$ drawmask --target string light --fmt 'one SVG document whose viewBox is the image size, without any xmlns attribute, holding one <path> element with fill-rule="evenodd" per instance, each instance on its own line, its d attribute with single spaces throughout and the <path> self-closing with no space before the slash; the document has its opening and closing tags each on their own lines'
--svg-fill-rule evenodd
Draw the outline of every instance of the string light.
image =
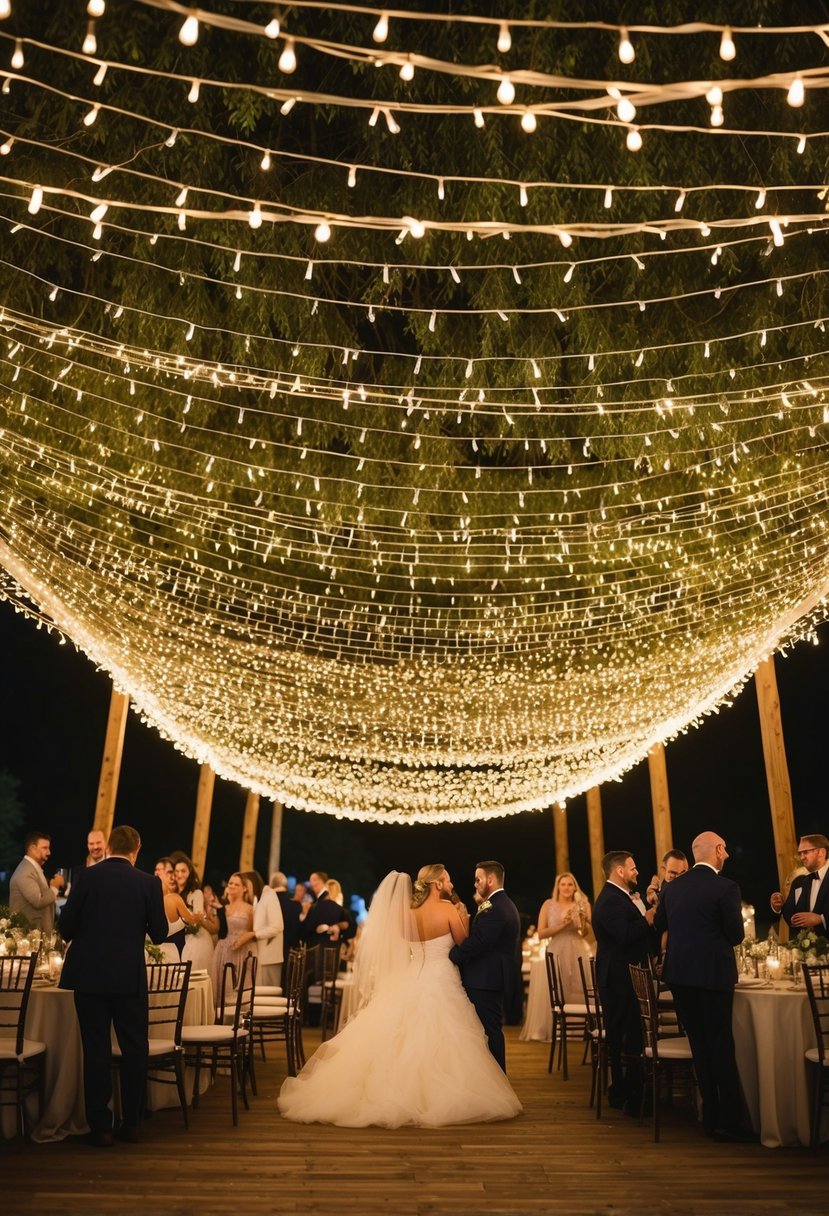
<svg viewBox="0 0 829 1216">
<path fill-rule="evenodd" d="M 787 101 L 790 106 L 797 108 L 803 106 L 805 99 L 805 92 L 803 78 L 798 74 L 792 80 L 787 93 Z"/>
<path fill-rule="evenodd" d="M 16 70 L 20 70 L 25 65 L 25 60 L 22 41 L 16 38 L 13 53 L 11 59 L 11 67 Z"/>
<path fill-rule="evenodd" d="M 88 0 L 86 11 L 90 18 L 97 19 L 101 18 L 105 12 L 106 4 L 105 0 Z"/>
<path fill-rule="evenodd" d="M 178 37 L 182 45 L 189 47 L 195 45 L 199 37 L 199 23 L 198 16 L 193 12 L 186 17 L 179 31 Z"/>
<path fill-rule="evenodd" d="M 297 64 L 294 41 L 292 38 L 287 38 L 278 60 L 278 67 L 281 72 L 285 74 L 291 74 L 296 70 Z"/>
<path fill-rule="evenodd" d="M 499 53 L 506 54 L 511 49 L 512 43 L 512 39 L 508 23 L 506 22 L 500 22 L 497 43 L 497 49 Z"/>
<path fill-rule="evenodd" d="M 635 58 L 635 50 L 626 29 L 622 27 L 619 34 L 618 55 L 621 62 L 627 65 L 632 63 Z"/>
<path fill-rule="evenodd" d="M 381 14 L 372 32 L 372 37 L 375 42 L 382 43 L 387 40 L 389 29 L 388 13 L 381 13 Z"/>
<path fill-rule="evenodd" d="M 638 152 L 642 147 L 642 137 L 638 127 L 633 127 L 628 130 L 626 137 L 626 146 L 629 152 Z"/>
<path fill-rule="evenodd" d="M 526 110 L 521 117 L 521 126 L 524 131 L 528 133 L 536 132 L 537 127 L 537 121 L 536 116 L 531 110 Z"/>
<path fill-rule="evenodd" d="M 727 26 L 723 29 L 719 49 L 720 58 L 726 61 L 732 61 L 736 55 L 736 50 L 732 35 L 731 28 Z"/>
<path fill-rule="evenodd" d="M 319 242 L 327 242 L 331 236 L 331 229 L 327 222 L 323 221 L 316 226 L 314 233 L 315 239 Z"/>
<path fill-rule="evenodd" d="M 515 100 L 515 88 L 509 76 L 504 76 L 501 80 L 497 92 L 497 100 L 503 105 L 509 105 Z"/>
<path fill-rule="evenodd" d="M 268 24 L 264 28 L 264 33 L 269 39 L 274 40 L 280 35 L 281 26 L 278 17 L 274 16 Z"/>
<path fill-rule="evenodd" d="M 97 40 L 95 32 L 95 21 L 91 19 L 88 23 L 86 32 L 82 46 L 83 53 L 87 55 L 95 55 L 97 51 Z"/>
</svg>

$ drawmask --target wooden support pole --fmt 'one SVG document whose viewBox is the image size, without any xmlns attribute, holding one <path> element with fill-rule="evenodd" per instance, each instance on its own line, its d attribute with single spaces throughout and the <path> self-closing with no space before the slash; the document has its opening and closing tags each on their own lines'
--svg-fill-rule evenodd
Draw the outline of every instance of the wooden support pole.
<svg viewBox="0 0 829 1216">
<path fill-rule="evenodd" d="M 271 829 L 268 862 L 268 874 L 263 876 L 268 883 L 271 874 L 280 869 L 281 861 L 281 842 L 283 811 L 283 807 L 281 803 L 274 801 L 272 808 Z"/>
<path fill-rule="evenodd" d="M 203 763 L 200 767 L 191 854 L 191 858 L 195 869 L 202 879 L 204 879 L 215 778 L 215 773 L 209 765 Z"/>
<path fill-rule="evenodd" d="M 249 791 L 247 795 L 244 817 L 239 866 L 240 873 L 253 870 L 256 838 L 259 810 L 259 795 Z"/>
<path fill-rule="evenodd" d="M 762 741 L 780 888 L 784 890 L 795 866 L 795 854 L 797 846 L 791 789 L 786 756 L 773 655 L 758 667 L 754 679 L 757 694 Z"/>
<path fill-rule="evenodd" d="M 570 869 L 566 804 L 557 802 L 552 809 L 555 846 L 555 865 L 557 874 Z"/>
<path fill-rule="evenodd" d="M 602 861 L 605 852 L 600 787 L 596 786 L 587 791 L 586 798 L 593 895 L 594 901 L 605 883 Z"/>
<path fill-rule="evenodd" d="M 113 826 L 114 812 L 118 787 L 129 701 L 128 695 L 120 693 L 113 686 L 110 703 L 102 762 L 100 773 L 93 828 L 102 832 L 108 838 Z"/>
<path fill-rule="evenodd" d="M 656 857 L 655 873 L 659 873 L 659 866 L 665 853 L 673 847 L 673 840 L 665 750 L 663 744 L 656 744 L 648 753 L 648 762 L 650 781 Z"/>
</svg>

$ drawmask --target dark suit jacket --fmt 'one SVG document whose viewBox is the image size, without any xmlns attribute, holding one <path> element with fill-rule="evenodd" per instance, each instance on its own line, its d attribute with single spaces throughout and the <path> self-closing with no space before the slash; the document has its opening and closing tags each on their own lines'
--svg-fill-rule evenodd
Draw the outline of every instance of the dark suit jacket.
<svg viewBox="0 0 829 1216">
<path fill-rule="evenodd" d="M 592 925 L 597 944 L 596 957 L 597 981 L 601 989 L 633 996 L 633 989 L 628 968 L 630 964 L 646 965 L 649 954 L 654 953 L 657 945 L 656 935 L 628 894 L 614 884 L 607 882 L 597 897 L 592 914 Z"/>
<path fill-rule="evenodd" d="M 58 926 L 61 936 L 70 943 L 61 977 L 61 987 L 81 992 L 114 995 L 138 995 L 147 990 L 144 944 L 147 936 L 157 945 L 166 938 L 169 928 L 165 913 L 161 884 L 157 878 L 134 868 L 126 858 L 114 857 L 83 870 L 74 884 L 63 909 Z"/>
<path fill-rule="evenodd" d="M 307 943 L 312 946 L 316 943 L 322 944 L 328 940 L 326 934 L 319 934 L 315 931 L 319 925 L 325 924 L 331 926 L 344 919 L 342 907 L 333 900 L 326 892 L 319 897 L 309 910 L 305 920 L 302 924 L 302 934 Z"/>
<path fill-rule="evenodd" d="M 449 955 L 450 960 L 459 966 L 464 987 L 468 989 L 478 989 L 511 993 L 515 982 L 515 959 L 516 943 L 520 936 L 520 915 L 512 901 L 502 889 L 491 897 L 491 908 L 479 910 L 473 920 L 468 938 L 462 944 L 453 946 Z"/>
<path fill-rule="evenodd" d="M 795 912 L 802 911 L 809 911 L 808 902 L 805 891 L 807 884 L 811 885 L 813 881 L 809 875 L 801 875 L 793 881 L 781 912 L 781 916 L 791 928 L 791 919 Z M 824 917 L 824 924 L 829 928 L 829 869 L 819 886 L 814 908 L 810 910 Z"/>
<path fill-rule="evenodd" d="M 301 908 L 299 903 L 291 898 L 286 891 L 277 890 L 276 893 L 283 913 L 284 931 L 284 946 L 286 954 L 288 950 L 299 946 L 302 936 L 302 927 L 300 919 Z"/>
<path fill-rule="evenodd" d="M 699 864 L 663 887 L 655 921 L 659 934 L 666 930 L 668 935 L 663 977 L 666 984 L 726 991 L 733 988 L 737 981 L 737 970 L 734 949 L 744 938 L 740 889 L 736 883 L 703 864 Z"/>
</svg>

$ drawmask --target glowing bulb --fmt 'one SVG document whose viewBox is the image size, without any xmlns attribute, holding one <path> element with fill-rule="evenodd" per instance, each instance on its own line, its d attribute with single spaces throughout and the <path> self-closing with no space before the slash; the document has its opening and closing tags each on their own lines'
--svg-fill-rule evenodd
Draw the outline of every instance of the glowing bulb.
<svg viewBox="0 0 829 1216">
<path fill-rule="evenodd" d="M 198 101 L 200 93 L 200 82 L 194 79 L 191 84 L 191 87 L 188 94 L 188 101 L 194 104 Z"/>
<path fill-rule="evenodd" d="M 42 205 L 43 199 L 43 191 L 40 186 L 36 186 L 33 190 L 28 206 L 28 212 L 32 215 L 36 215 L 39 211 Z"/>
<path fill-rule="evenodd" d="M 260 163 L 260 168 L 264 171 L 268 171 L 271 166 L 271 157 L 269 151 L 266 151 L 264 154 Z"/>
<path fill-rule="evenodd" d="M 773 217 L 769 219 L 768 223 L 773 236 L 773 242 L 775 246 L 780 247 L 784 244 L 784 239 L 780 224 L 776 218 Z"/>
<path fill-rule="evenodd" d="M 641 150 L 642 144 L 642 138 L 638 128 L 632 127 L 628 132 L 626 138 L 626 146 L 629 151 L 634 152 Z"/>
<path fill-rule="evenodd" d="M 415 72 L 414 64 L 410 61 L 406 61 L 401 67 L 399 73 L 400 78 L 405 81 L 408 82 L 412 80 Z"/>
<path fill-rule="evenodd" d="M 723 110 L 721 105 L 715 105 L 711 108 L 710 117 L 711 126 L 716 127 L 723 126 L 724 118 Z"/>
<path fill-rule="evenodd" d="M 108 209 L 108 205 L 104 203 L 99 203 L 90 214 L 90 219 L 94 224 L 99 224 L 106 214 Z"/>
<path fill-rule="evenodd" d="M 413 219 L 409 221 L 408 229 L 411 236 L 417 239 L 419 239 L 423 237 L 425 233 L 425 226 L 421 221 Z"/>
<path fill-rule="evenodd" d="M 107 71 L 107 64 L 101 62 L 93 80 L 93 84 L 96 86 L 100 86 L 105 78 Z"/>
<path fill-rule="evenodd" d="M 620 30 L 620 37 L 618 49 L 618 56 L 621 62 L 625 64 L 629 64 L 633 62 L 635 58 L 635 50 L 626 30 L 623 26 Z"/>
<path fill-rule="evenodd" d="M 323 221 L 316 226 L 314 232 L 314 236 L 317 241 L 321 242 L 325 242 L 329 240 L 331 236 L 331 229 L 327 222 Z"/>
<path fill-rule="evenodd" d="M 90 17 L 95 18 L 101 18 L 104 14 L 106 5 L 104 0 L 89 0 L 87 7 L 87 12 Z"/>
<path fill-rule="evenodd" d="M 803 105 L 805 100 L 805 90 L 802 78 L 798 73 L 791 82 L 787 95 L 787 101 L 790 106 L 797 108 Z"/>
<path fill-rule="evenodd" d="M 632 102 L 627 97 L 622 97 L 619 101 L 616 108 L 617 114 L 619 118 L 622 122 L 628 123 L 632 122 L 636 115 L 636 109 Z"/>
<path fill-rule="evenodd" d="M 293 38 L 288 38 L 283 49 L 278 61 L 278 67 L 280 71 L 286 74 L 292 73 L 296 70 L 297 62 Z"/>
<path fill-rule="evenodd" d="M 532 111 L 526 110 L 522 116 L 521 121 L 521 128 L 527 133 L 533 133 L 537 128 L 537 121 L 536 116 Z"/>
<path fill-rule="evenodd" d="M 257 201 L 252 210 L 248 215 L 248 220 L 249 226 L 253 229 L 257 229 L 261 227 L 262 223 L 262 215 L 259 203 Z"/>
<path fill-rule="evenodd" d="M 497 98 L 500 103 L 504 105 L 509 105 L 514 101 L 515 95 L 515 88 L 508 76 L 504 76 L 501 80 L 497 93 Z"/>
<path fill-rule="evenodd" d="M 736 55 L 736 48 L 733 39 L 730 27 L 725 27 L 722 33 L 719 51 L 720 57 L 725 61 L 730 61 L 734 59 Z"/>
<path fill-rule="evenodd" d="M 84 115 L 83 121 L 83 125 L 90 128 L 96 120 L 101 106 L 97 103 Z"/>
<path fill-rule="evenodd" d="M 354 188 L 356 185 L 356 166 L 350 166 L 347 180 L 347 184 L 349 188 Z"/>
<path fill-rule="evenodd" d="M 706 94 L 706 100 L 710 106 L 722 105 L 723 99 L 722 89 L 718 86 L 715 85 L 710 88 Z"/>
<path fill-rule="evenodd" d="M 0 155 L 8 155 L 12 148 L 14 141 L 12 137 L 9 137 L 0 147 Z"/>
<path fill-rule="evenodd" d="M 24 65 L 25 60 L 23 51 L 22 42 L 20 39 L 16 39 L 14 51 L 11 60 L 11 66 L 16 70 L 21 69 Z"/>
<path fill-rule="evenodd" d="M 499 32 L 497 42 L 497 48 L 500 53 L 506 53 L 511 49 L 512 43 L 511 34 L 507 22 L 502 22 L 499 27 Z"/>
<path fill-rule="evenodd" d="M 197 42 L 199 35 L 199 24 L 198 19 L 195 13 L 191 13 L 185 20 L 179 32 L 179 41 L 186 46 L 192 46 Z"/>
<path fill-rule="evenodd" d="M 274 17 L 264 28 L 265 35 L 270 39 L 276 39 L 279 35 L 281 26 L 278 18 Z"/>
<path fill-rule="evenodd" d="M 477 128 L 484 128 L 484 116 L 482 111 L 478 108 L 474 108 L 473 113 L 474 123 Z"/>
<path fill-rule="evenodd" d="M 11 13 L 11 0 L 0 0 L 0 20 L 7 18 Z"/>
<path fill-rule="evenodd" d="M 95 33 L 95 22 L 91 19 L 87 26 L 86 34 L 82 46 L 82 53 L 88 55 L 94 55 L 97 50 L 97 41 Z"/>
<path fill-rule="evenodd" d="M 373 30 L 372 35 L 373 40 L 378 43 L 382 43 L 386 41 L 389 30 L 388 15 L 382 12 Z"/>
<path fill-rule="evenodd" d="M 565 230 L 560 230 L 557 234 L 560 241 L 563 247 L 568 248 L 573 244 L 573 237 Z"/>
</svg>

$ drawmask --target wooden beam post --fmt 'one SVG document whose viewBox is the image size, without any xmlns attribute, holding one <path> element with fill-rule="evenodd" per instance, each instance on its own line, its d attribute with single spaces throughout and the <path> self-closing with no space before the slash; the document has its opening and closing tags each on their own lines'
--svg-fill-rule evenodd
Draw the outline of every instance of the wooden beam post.
<svg viewBox="0 0 829 1216">
<path fill-rule="evenodd" d="M 202 879 L 204 879 L 215 778 L 215 773 L 209 765 L 203 763 L 200 767 L 191 853 L 191 858 L 195 869 Z"/>
<path fill-rule="evenodd" d="M 268 874 L 263 876 L 268 882 L 272 873 L 280 869 L 281 859 L 281 842 L 283 811 L 283 807 L 281 803 L 274 801 L 272 808 L 271 829 L 268 862 Z"/>
<path fill-rule="evenodd" d="M 570 869 L 566 803 L 560 802 L 553 806 L 552 811 L 555 846 L 555 865 L 557 874 Z"/>
<path fill-rule="evenodd" d="M 778 690 L 773 655 L 758 666 L 754 679 L 758 702 L 762 742 L 780 887 L 782 891 L 795 866 L 795 854 L 797 846 L 791 789 L 786 757 Z"/>
<path fill-rule="evenodd" d="M 605 882 L 604 872 L 601 863 L 605 852 L 600 787 L 596 786 L 586 791 L 586 799 L 593 894 L 593 900 L 597 897 Z"/>
<path fill-rule="evenodd" d="M 249 791 L 247 795 L 244 816 L 242 839 L 240 851 L 239 870 L 243 872 L 251 871 L 254 867 L 254 856 L 259 810 L 259 795 Z"/>
<path fill-rule="evenodd" d="M 93 828 L 102 832 L 108 838 L 113 826 L 114 812 L 118 787 L 129 701 L 129 695 L 118 692 L 113 686 L 111 694 L 103 755 L 98 788 Z"/>
<path fill-rule="evenodd" d="M 656 865 L 653 873 L 658 873 L 661 860 L 665 853 L 673 847 L 672 829 L 666 761 L 664 744 L 656 744 L 648 753 L 648 759 L 656 856 Z"/>
</svg>

